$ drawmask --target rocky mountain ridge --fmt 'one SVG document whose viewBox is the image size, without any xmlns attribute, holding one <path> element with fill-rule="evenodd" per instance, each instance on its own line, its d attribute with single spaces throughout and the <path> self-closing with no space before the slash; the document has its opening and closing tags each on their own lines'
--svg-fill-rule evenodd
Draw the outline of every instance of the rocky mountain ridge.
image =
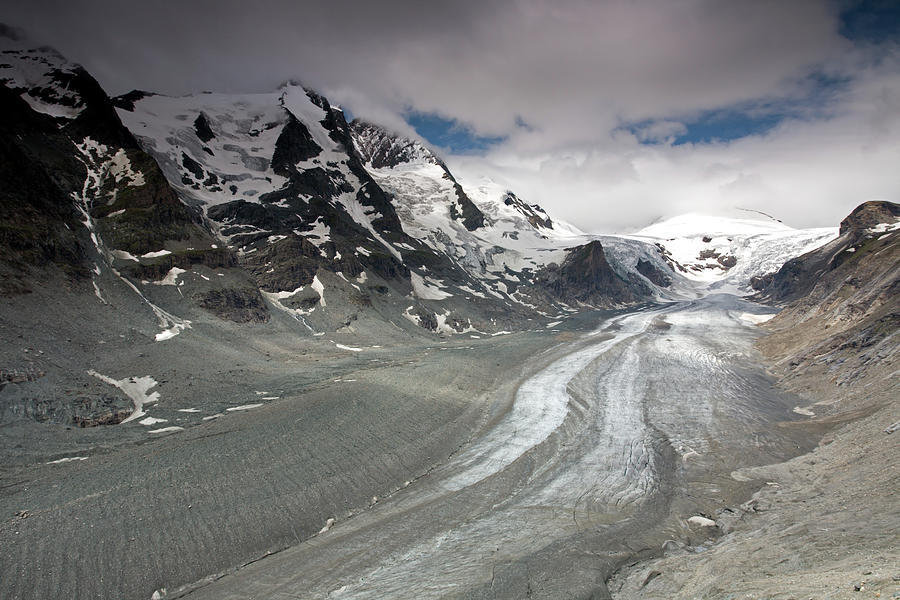
<svg viewBox="0 0 900 600">
<path fill-rule="evenodd" d="M 818 369 L 839 373 L 838 384 L 842 385 L 863 378 L 874 363 L 892 360 L 899 347 L 895 338 L 900 327 L 900 204 L 883 201 L 871 201 L 859 205 L 841 224 L 841 235 L 831 243 L 789 261 L 772 277 L 770 285 L 758 295 L 761 300 L 786 305 L 769 327 L 782 330 L 781 344 L 789 344 L 778 352 L 790 357 L 786 366 L 790 372 Z"/>
<path fill-rule="evenodd" d="M 131 206 L 127 201 L 138 187 L 126 179 L 123 197 L 96 209 L 98 226 L 117 271 L 140 281 L 160 281 L 170 276 L 203 289 L 194 296 L 195 304 L 239 320 L 264 320 L 272 307 L 291 315 L 307 331 L 336 330 L 366 313 L 372 318 L 406 322 L 444 333 L 513 329 L 533 318 L 552 318 L 586 306 L 612 307 L 695 294 L 688 269 L 670 258 L 667 242 L 638 237 L 588 236 L 551 218 L 541 207 L 523 202 L 515 193 L 492 184 L 465 188 L 439 157 L 422 144 L 361 121 L 346 122 L 342 111 L 322 96 L 289 82 L 273 94 L 204 94 L 174 98 L 137 90 L 111 100 L 95 84 L 74 86 L 61 73 L 87 74 L 50 49 L 20 49 L 6 69 L 12 89 L 59 119 L 84 120 L 100 131 L 95 137 L 74 135 L 77 144 L 87 138 L 102 145 L 87 151 L 93 181 L 113 165 L 127 171 L 136 161 L 149 195 Z M 235 269 L 230 287 L 213 289 L 186 272 L 192 264 Z M 177 231 L 159 220 L 174 210 L 198 229 Z M 715 249 L 702 249 L 698 261 L 715 254 L 719 265 L 729 270 L 738 260 Z M 161 182 L 156 165 L 147 164 L 140 147 L 155 159 L 169 186 Z M 588 268 L 578 255 L 604 255 Z M 332 305 L 323 304 L 320 289 L 331 288 Z M 44 65 L 44 73 L 35 75 L 32 63 Z M 156 210 L 157 222 L 145 217 Z M 439 329 L 437 322 L 456 324 Z M 779 256 L 795 250 L 780 248 Z"/>
<path fill-rule="evenodd" d="M 294 303 L 291 292 L 307 289 L 322 271 L 365 280 L 337 284 L 339 297 L 354 297 L 363 285 L 375 311 L 397 314 L 380 299 L 410 297 L 414 303 L 400 312 L 412 322 L 431 328 L 440 314 L 463 330 L 508 329 L 524 317 L 570 310 L 560 294 L 543 285 L 541 271 L 563 262 L 569 250 L 590 241 L 567 229 L 558 230 L 541 207 L 527 205 L 510 192 L 474 200 L 437 156 L 420 144 L 358 121 L 348 125 L 341 110 L 319 95 L 289 83 L 276 94 L 233 96 L 210 94 L 177 98 L 135 92 L 116 99 L 121 117 L 160 163 L 171 184 L 189 203 L 205 213 L 225 245 L 235 248 L 242 265 L 255 276 L 263 292 L 304 320 L 317 319 L 313 296 Z M 626 295 L 617 286 L 591 296 L 595 306 L 612 306 L 649 300 L 656 292 L 654 285 L 642 281 Z M 641 280 L 635 264 L 607 264 L 616 281 Z M 644 261 L 665 269 L 652 247 L 634 244 Z"/>
<path fill-rule="evenodd" d="M 823 276 L 836 269 L 846 260 L 854 257 L 854 253 L 861 248 L 866 252 L 866 242 L 875 239 L 880 239 L 881 234 L 895 230 L 900 211 L 897 204 L 884 201 L 869 201 L 860 205 L 841 222 L 838 237 L 820 247 L 789 260 L 777 271 L 751 280 L 751 285 L 755 289 L 759 300 L 782 304 L 806 297 Z"/>
<path fill-rule="evenodd" d="M 5 38 L 2 97 L 6 114 L 3 139 L 5 180 L 3 195 L 4 221 L 9 225 L 3 269 L 10 273 L 4 284 L 6 293 L 27 291 L 33 269 L 57 268 L 70 275 L 73 286 L 91 279 L 94 290 L 104 270 L 133 288 L 135 281 L 175 276 L 196 264 L 223 269 L 230 275 L 224 281 L 198 281 L 191 302 L 239 319 L 266 318 L 266 309 L 230 250 L 220 247 L 200 214 L 186 206 L 169 186 L 155 160 L 141 150 L 131 133 L 122 125 L 109 98 L 85 69 L 68 63 L 51 48 L 32 48 L 24 39 Z M 241 296 L 252 308 L 252 313 L 230 314 L 214 299 L 223 293 Z M 136 293 L 137 302 L 152 304 L 142 292 Z M 172 328 L 172 319 L 160 318 L 160 323 Z"/>
</svg>

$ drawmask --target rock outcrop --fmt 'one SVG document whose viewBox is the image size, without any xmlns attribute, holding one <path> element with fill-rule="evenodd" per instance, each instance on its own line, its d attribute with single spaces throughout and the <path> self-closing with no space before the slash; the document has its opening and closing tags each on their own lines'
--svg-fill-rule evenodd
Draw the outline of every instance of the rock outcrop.
<svg viewBox="0 0 900 600">
<path fill-rule="evenodd" d="M 552 266 L 537 275 L 543 287 L 554 297 L 571 304 L 584 304 L 599 307 L 606 307 L 637 303 L 648 291 L 638 283 L 627 281 L 612 268 L 607 259 L 600 241 L 594 240 L 585 245 L 570 250 L 563 263 L 557 267 Z"/>
<path fill-rule="evenodd" d="M 753 284 L 759 291 L 755 299 L 782 304 L 809 297 L 817 298 L 828 285 L 835 285 L 846 270 L 830 274 L 849 260 L 851 269 L 865 261 L 861 257 L 868 255 L 875 249 L 885 233 L 895 231 L 900 218 L 900 205 L 883 201 L 871 201 L 862 204 L 841 222 L 839 237 L 812 251 L 788 261 L 774 274 L 757 279 Z M 820 291 L 812 294 L 817 285 Z"/>
</svg>

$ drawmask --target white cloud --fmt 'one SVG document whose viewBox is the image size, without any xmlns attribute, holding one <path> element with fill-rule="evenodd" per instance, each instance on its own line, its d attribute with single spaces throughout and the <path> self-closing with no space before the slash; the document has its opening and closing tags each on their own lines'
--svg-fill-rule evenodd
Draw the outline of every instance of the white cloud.
<svg viewBox="0 0 900 600">
<path fill-rule="evenodd" d="M 746 204 L 777 214 L 796 225 L 832 224 L 860 201 L 876 196 L 897 200 L 899 183 L 891 175 L 897 164 L 897 50 L 877 47 L 864 54 L 839 34 L 837 3 L 820 0 L 767 1 L 721 0 L 612 1 L 574 0 L 467 0 L 427 4 L 405 0 L 364 3 L 348 0 L 267 1 L 252 5 L 236 0 L 198 0 L 186 4 L 103 0 L 87 3 L 34 0 L 7 7 L 7 17 L 87 66 L 113 94 L 137 88 L 177 94 L 206 89 L 225 91 L 267 91 L 287 78 L 298 78 L 367 119 L 412 135 L 401 114 L 410 107 L 460 120 L 481 136 L 509 136 L 483 160 L 451 156 L 449 162 L 471 179 L 486 173 L 507 180 L 519 195 L 589 229 L 606 230 L 638 225 L 661 214 Z M 808 98 L 812 84 L 807 76 L 816 70 L 853 80 L 847 92 L 821 106 L 793 106 L 793 118 L 765 135 L 719 144 L 672 146 L 671 142 L 697 114 L 738 104 L 759 107 Z M 633 133 L 622 129 L 627 123 L 647 123 Z"/>
<path fill-rule="evenodd" d="M 895 175 L 900 159 L 900 60 L 882 60 L 878 66 L 857 74 L 857 82 L 843 94 L 827 119 L 786 121 L 768 133 L 723 143 L 673 146 L 667 144 L 641 145 L 637 137 L 621 133 L 599 140 L 595 146 L 580 155 L 548 153 L 540 157 L 511 145 L 497 150 L 482 161 L 461 158 L 450 161 L 466 178 L 475 178 L 486 171 L 518 191 L 526 201 L 540 203 L 551 212 L 587 230 L 610 231 L 639 226 L 658 217 L 693 211 L 720 212 L 739 207 L 758 209 L 774 215 L 794 226 L 833 226 L 861 202 L 872 199 L 900 200 L 900 181 Z"/>
<path fill-rule="evenodd" d="M 682 123 L 677 121 L 663 120 L 658 120 L 649 123 L 640 127 L 634 131 L 635 136 L 642 142 L 665 142 L 672 143 L 677 137 L 687 133 L 689 129 Z"/>
</svg>

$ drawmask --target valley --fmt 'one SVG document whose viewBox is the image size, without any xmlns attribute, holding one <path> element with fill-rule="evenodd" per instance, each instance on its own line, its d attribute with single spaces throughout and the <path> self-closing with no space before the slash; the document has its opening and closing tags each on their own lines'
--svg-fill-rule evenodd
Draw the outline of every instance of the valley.
<svg viewBox="0 0 900 600">
<path fill-rule="evenodd" d="M 755 308 L 728 296 L 613 317 L 575 343 L 551 350 L 537 371 L 526 375 L 518 385 L 514 402 L 456 456 L 389 500 L 345 523 L 338 523 L 310 540 L 222 577 L 186 594 L 190 598 L 320 597 L 609 597 L 604 582 L 617 566 L 636 557 L 652 553 L 673 538 L 708 544 L 719 532 L 710 517 L 729 510 L 754 486 L 750 481 L 729 476 L 737 468 L 781 460 L 810 447 L 808 435 L 759 433 L 778 421 L 791 420 L 792 397 L 777 392 L 754 360 L 750 343 L 757 335 L 742 315 Z"/>
<path fill-rule="evenodd" d="M 110 448 L 73 429 L 68 443 L 81 443 L 85 459 L 7 471 L 2 510 L 27 515 L 4 524 L 4 565 L 19 565 L 2 578 L 10 597 L 41 598 L 55 590 L 100 597 L 250 597 L 413 596 L 519 597 L 527 590 L 545 598 L 600 593 L 614 568 L 636 556 L 655 553 L 669 539 L 706 544 L 719 530 L 687 520 L 692 517 L 712 518 L 744 501 L 759 482 L 730 476 L 736 469 L 784 460 L 812 446 L 813 438 L 806 433 L 772 430 L 773 423 L 803 418 L 791 411 L 798 400 L 773 388 L 751 344 L 760 334 L 752 316 L 761 308 L 726 295 L 619 314 L 588 313 L 552 331 L 538 331 L 428 345 L 406 344 L 348 353 L 338 362 L 320 347 L 305 346 L 305 362 L 326 361 L 314 374 L 279 364 L 297 346 L 269 347 L 276 364 L 251 359 L 246 363 L 259 394 L 247 390 L 248 407 L 189 428 L 175 410 L 196 410 L 200 419 L 214 410 L 197 396 L 173 399 L 166 392 L 149 413 L 171 419 L 145 430 L 176 423 L 189 429 Z M 238 385 L 241 375 L 222 375 L 219 390 Z M 90 571 L 116 573 L 115 577 L 84 577 Z"/>
<path fill-rule="evenodd" d="M 735 208 L 663 218 L 624 234 L 585 233 L 495 180 L 459 178 L 433 148 L 350 115 L 317 92 L 289 80 L 270 93 L 203 93 L 175 96 L 137 90 L 111 98 L 85 68 L 3 26 L 0 99 L 0 439 L 0 597 L 25 599 L 318 598 L 838 598 L 900 593 L 898 581 L 898 326 L 900 322 L 900 205 L 880 199 L 861 202 L 838 226 L 796 229 L 760 211 Z"/>
</svg>

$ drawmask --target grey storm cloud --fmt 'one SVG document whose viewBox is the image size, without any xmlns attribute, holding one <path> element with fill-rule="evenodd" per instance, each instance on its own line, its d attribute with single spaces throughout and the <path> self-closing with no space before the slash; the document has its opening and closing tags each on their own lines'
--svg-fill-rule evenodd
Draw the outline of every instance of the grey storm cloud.
<svg viewBox="0 0 900 600">
<path fill-rule="evenodd" d="M 402 115 L 411 108 L 457 120 L 480 135 L 505 138 L 484 156 L 450 156 L 449 162 L 475 183 L 484 174 L 502 180 L 524 197 L 591 231 L 627 228 L 666 214 L 690 210 L 713 211 L 739 204 L 774 212 L 797 226 L 832 224 L 857 203 L 875 196 L 897 200 L 898 185 L 882 168 L 897 155 L 898 136 L 884 135 L 897 127 L 897 48 L 860 49 L 839 34 L 838 3 L 826 1 L 730 1 L 726 0 L 606 1 L 515 0 L 434 2 L 365 2 L 105 1 L 57 2 L 34 0 L 4 7 L 4 18 L 86 66 L 112 94 L 136 88 L 175 94 L 205 90 L 244 92 L 271 90 L 286 79 L 299 79 L 364 117 L 412 135 Z M 814 71 L 851 79 L 849 86 L 815 115 L 796 114 L 766 134 L 720 143 L 672 145 L 670 139 L 685 132 L 685 123 L 708 111 L 741 104 L 787 101 L 810 93 L 803 84 Z"/>
</svg>

